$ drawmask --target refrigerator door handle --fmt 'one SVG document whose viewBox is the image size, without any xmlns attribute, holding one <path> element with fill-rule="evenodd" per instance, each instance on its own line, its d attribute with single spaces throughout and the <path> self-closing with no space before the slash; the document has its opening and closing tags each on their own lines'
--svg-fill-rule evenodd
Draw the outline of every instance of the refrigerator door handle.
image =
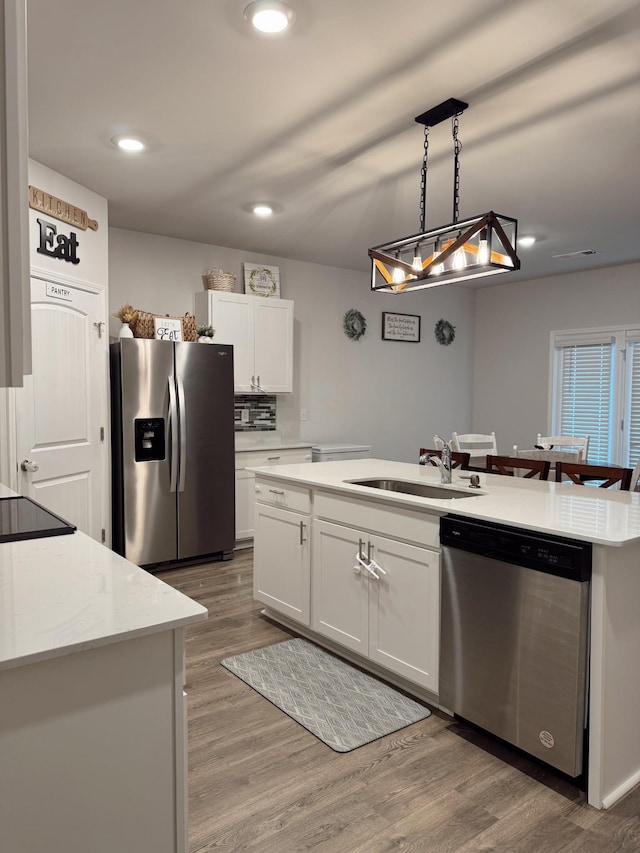
<svg viewBox="0 0 640 853">
<path fill-rule="evenodd" d="M 174 380 L 171 375 L 168 380 L 169 400 L 169 427 L 171 434 L 170 482 L 170 492 L 175 492 L 177 487 L 178 453 L 178 424 L 176 394 Z"/>
<path fill-rule="evenodd" d="M 180 458 L 179 479 L 178 492 L 184 492 L 186 473 L 186 409 L 184 387 L 182 379 L 179 375 L 177 378 L 178 394 L 178 404 L 180 412 Z"/>
</svg>

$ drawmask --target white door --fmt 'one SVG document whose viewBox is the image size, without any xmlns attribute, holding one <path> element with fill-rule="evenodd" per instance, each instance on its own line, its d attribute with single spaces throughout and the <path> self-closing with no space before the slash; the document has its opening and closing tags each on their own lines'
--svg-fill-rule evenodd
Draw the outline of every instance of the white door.
<svg viewBox="0 0 640 853">
<path fill-rule="evenodd" d="M 251 298 L 240 294 L 210 291 L 208 295 L 210 300 L 210 322 L 215 330 L 215 343 L 234 345 L 234 389 L 236 394 L 249 393 L 255 390 L 253 386 L 255 379 L 254 356 L 254 316 Z"/>
<path fill-rule="evenodd" d="M 257 384 L 270 394 L 290 392 L 293 390 L 293 301 L 262 298 L 254 298 L 255 322 L 255 368 Z"/>
<path fill-rule="evenodd" d="M 25 387 L 16 391 L 16 408 L 18 491 L 40 503 L 74 524 L 82 531 L 101 542 L 106 523 L 106 502 L 104 440 L 106 428 L 106 372 L 107 342 L 102 293 L 69 284 L 62 284 L 31 277 L 31 295 L 33 375 L 25 377 Z"/>
<path fill-rule="evenodd" d="M 254 542 L 254 597 L 277 611 L 306 626 L 310 624 L 310 579 L 309 516 L 262 504 L 256 504 Z"/>
<path fill-rule="evenodd" d="M 312 623 L 312 629 L 344 646 L 366 656 L 368 652 L 368 578 L 355 561 L 357 552 L 366 553 L 367 536 L 356 530 L 321 520 L 314 520 L 313 532 Z"/>
<path fill-rule="evenodd" d="M 372 556 L 386 573 L 379 572 L 379 581 L 370 576 L 369 657 L 386 668 L 437 693 L 438 688 L 439 638 L 439 556 L 437 552 L 376 536 L 373 540 Z"/>
</svg>

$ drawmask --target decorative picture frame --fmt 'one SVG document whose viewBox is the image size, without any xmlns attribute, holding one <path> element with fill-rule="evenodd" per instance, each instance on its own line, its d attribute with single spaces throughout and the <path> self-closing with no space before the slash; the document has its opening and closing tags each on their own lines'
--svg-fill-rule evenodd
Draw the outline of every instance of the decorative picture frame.
<svg viewBox="0 0 640 853">
<path fill-rule="evenodd" d="M 401 314 L 389 312 L 382 312 L 382 340 L 388 340 L 406 342 L 419 343 L 421 339 L 421 319 L 420 315 Z"/>
<path fill-rule="evenodd" d="M 153 317 L 155 339 L 160 340 L 179 342 L 183 341 L 182 328 L 182 320 L 179 318 L 163 317 Z"/>
<path fill-rule="evenodd" d="M 280 280 L 279 267 L 248 263 L 243 263 L 244 283 L 244 290 L 245 294 L 253 295 L 270 298 L 280 298 Z"/>
</svg>

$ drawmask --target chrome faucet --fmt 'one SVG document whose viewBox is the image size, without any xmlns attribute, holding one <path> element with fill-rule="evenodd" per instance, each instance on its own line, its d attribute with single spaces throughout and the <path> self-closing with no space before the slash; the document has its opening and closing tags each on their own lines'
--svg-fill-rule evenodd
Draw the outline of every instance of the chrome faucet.
<svg viewBox="0 0 640 853">
<path fill-rule="evenodd" d="M 428 454 L 427 461 L 433 459 L 440 471 L 442 484 L 449 484 L 452 482 L 451 449 L 449 444 L 443 441 L 443 447 L 440 457 L 434 453 Z"/>
</svg>

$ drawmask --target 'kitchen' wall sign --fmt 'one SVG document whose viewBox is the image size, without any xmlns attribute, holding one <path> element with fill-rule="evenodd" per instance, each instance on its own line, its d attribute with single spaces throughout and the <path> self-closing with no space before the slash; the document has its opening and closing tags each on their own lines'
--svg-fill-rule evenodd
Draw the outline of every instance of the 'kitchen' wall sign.
<svg viewBox="0 0 640 853">
<path fill-rule="evenodd" d="M 83 231 L 89 229 L 97 231 L 99 226 L 97 221 L 89 218 L 86 211 L 31 185 L 28 189 L 29 207 L 73 226 Z"/>
</svg>

